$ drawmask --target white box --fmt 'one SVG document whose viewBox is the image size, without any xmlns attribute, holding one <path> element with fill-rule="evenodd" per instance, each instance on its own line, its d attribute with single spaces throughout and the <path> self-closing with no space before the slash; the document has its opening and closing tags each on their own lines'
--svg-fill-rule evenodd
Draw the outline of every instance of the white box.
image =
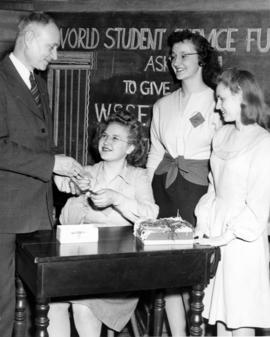
<svg viewBox="0 0 270 337">
<path fill-rule="evenodd" d="M 98 253 L 98 242 L 83 242 L 79 243 L 68 243 L 60 244 L 58 254 L 61 256 L 70 256 L 89 255 L 94 255 Z"/>
<path fill-rule="evenodd" d="M 90 224 L 83 224 L 79 225 L 58 225 L 57 228 L 56 236 L 57 240 L 61 243 L 72 243 L 93 242 L 98 242 L 98 229 L 96 225 Z"/>
</svg>

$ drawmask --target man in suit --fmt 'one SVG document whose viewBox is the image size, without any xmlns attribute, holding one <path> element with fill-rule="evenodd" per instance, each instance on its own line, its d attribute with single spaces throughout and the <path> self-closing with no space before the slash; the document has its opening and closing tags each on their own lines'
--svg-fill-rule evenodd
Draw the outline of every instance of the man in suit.
<svg viewBox="0 0 270 337">
<path fill-rule="evenodd" d="M 16 233 L 22 233 L 31 232 L 42 229 L 50 229 L 53 223 L 52 210 L 53 205 L 52 194 L 52 175 L 58 175 L 57 185 L 63 190 L 70 192 L 68 183 L 71 177 L 79 175 L 82 169 L 80 164 L 72 158 L 62 155 L 55 155 L 53 151 L 51 116 L 46 85 L 40 76 L 34 74 L 34 70 L 45 71 L 50 61 L 57 58 L 57 49 L 60 43 L 60 33 L 53 19 L 42 13 L 31 13 L 30 15 L 22 19 L 18 27 L 18 32 L 13 52 L 5 57 L 0 66 L 0 217 L 0 337 L 11 337 L 13 328 L 15 305 L 14 265 Z M 34 92 L 30 82 L 30 74 L 35 76 L 36 82 Z"/>
</svg>

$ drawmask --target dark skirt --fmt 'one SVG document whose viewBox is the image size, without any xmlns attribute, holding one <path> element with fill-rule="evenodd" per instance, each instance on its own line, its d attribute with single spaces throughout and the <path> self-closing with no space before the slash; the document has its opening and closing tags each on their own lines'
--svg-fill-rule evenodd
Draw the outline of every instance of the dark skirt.
<svg viewBox="0 0 270 337">
<path fill-rule="evenodd" d="M 155 174 L 152 183 L 153 190 L 154 196 L 156 203 L 160 206 L 158 218 L 171 217 L 177 216 L 177 212 L 179 211 L 180 216 L 195 226 L 196 224 L 196 218 L 194 212 L 194 210 L 199 200 L 207 191 L 208 186 L 199 185 L 195 184 L 184 179 L 180 173 L 178 172 L 177 178 L 166 190 L 165 185 L 166 177 L 167 173 L 159 175 Z"/>
</svg>

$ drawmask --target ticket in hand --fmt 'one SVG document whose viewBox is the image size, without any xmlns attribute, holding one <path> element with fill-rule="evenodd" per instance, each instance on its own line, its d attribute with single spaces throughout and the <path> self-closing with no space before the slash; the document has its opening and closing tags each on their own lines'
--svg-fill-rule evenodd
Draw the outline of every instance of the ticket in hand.
<svg viewBox="0 0 270 337">
<path fill-rule="evenodd" d="M 84 176 L 80 178 L 71 178 L 72 182 L 78 187 L 81 192 L 85 192 L 91 190 L 92 182 L 92 180 L 90 176 L 88 175 L 89 176 Z"/>
</svg>

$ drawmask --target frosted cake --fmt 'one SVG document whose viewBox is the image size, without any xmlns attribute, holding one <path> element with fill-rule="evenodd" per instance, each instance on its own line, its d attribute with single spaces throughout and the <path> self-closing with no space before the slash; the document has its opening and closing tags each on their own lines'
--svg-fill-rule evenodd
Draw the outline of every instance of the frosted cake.
<svg viewBox="0 0 270 337">
<path fill-rule="evenodd" d="M 150 219 L 141 221 L 134 224 L 134 235 L 140 239 L 143 244 L 151 245 L 170 244 L 193 244 L 193 240 L 194 232 L 193 226 L 188 222 L 179 217 L 171 217 L 169 218 L 162 218 L 155 220 Z"/>
</svg>

